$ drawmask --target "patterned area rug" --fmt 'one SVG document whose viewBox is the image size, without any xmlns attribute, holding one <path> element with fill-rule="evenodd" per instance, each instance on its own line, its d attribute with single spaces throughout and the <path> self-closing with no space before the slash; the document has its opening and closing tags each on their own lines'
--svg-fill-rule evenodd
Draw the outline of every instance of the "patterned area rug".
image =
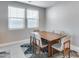
<svg viewBox="0 0 79 59">
<path fill-rule="evenodd" d="M 0 51 L 0 58 L 10 58 L 10 52 L 6 51 L 2 51 L 1 53 Z"/>
<path fill-rule="evenodd" d="M 42 51 L 40 55 L 36 49 L 36 52 L 38 53 L 33 53 L 33 49 L 31 45 L 29 44 L 25 44 L 21 45 L 21 47 L 24 53 L 27 58 L 47 58 L 48 56 L 48 54 L 47 53 L 43 53 L 42 54 Z M 71 50 L 70 53 L 70 58 L 79 58 L 79 55 L 77 55 L 77 52 Z M 50 58 L 63 58 L 63 54 L 61 53 L 57 53 L 55 54 Z"/>
<path fill-rule="evenodd" d="M 33 53 L 33 49 L 31 45 L 29 44 L 25 44 L 21 45 L 22 49 L 23 47 L 25 51 L 24 50 L 24 54 L 32 54 Z"/>
</svg>

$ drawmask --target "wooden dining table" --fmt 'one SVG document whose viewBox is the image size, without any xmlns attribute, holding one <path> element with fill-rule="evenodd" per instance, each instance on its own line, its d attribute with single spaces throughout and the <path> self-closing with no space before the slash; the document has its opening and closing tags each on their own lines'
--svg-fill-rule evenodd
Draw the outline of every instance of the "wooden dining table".
<svg viewBox="0 0 79 59">
<path fill-rule="evenodd" d="M 42 38 L 48 41 L 48 57 L 51 57 L 52 55 L 52 51 L 53 53 L 52 48 L 51 46 L 56 43 L 57 43 L 60 38 L 62 38 L 62 36 L 56 33 L 44 31 L 40 31 L 39 33 L 41 37 Z"/>
</svg>

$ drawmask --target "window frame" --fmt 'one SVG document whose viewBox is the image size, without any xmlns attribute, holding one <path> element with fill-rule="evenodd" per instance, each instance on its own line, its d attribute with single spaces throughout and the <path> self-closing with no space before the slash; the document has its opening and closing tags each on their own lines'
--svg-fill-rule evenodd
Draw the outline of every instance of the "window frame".
<svg viewBox="0 0 79 59">
<path fill-rule="evenodd" d="M 40 18 L 39 17 L 40 13 L 39 15 L 39 9 L 28 8 L 16 6 L 10 5 L 8 5 L 8 29 L 11 30 L 20 30 L 25 28 L 29 29 L 39 28 L 39 20 Z M 24 22 L 23 27 L 24 28 L 10 28 L 9 25 L 9 18 L 18 18 L 18 17 L 9 17 L 9 7 L 12 7 L 24 9 L 24 18 L 23 17 L 22 19 L 25 19 L 22 21 Z M 33 10 L 36 11 L 34 10 L 38 11 L 38 16 L 37 23 L 38 21 L 37 25 L 38 24 L 36 27 L 31 27 L 29 28 L 28 26 L 28 22 L 27 13 L 27 9 Z M 19 19 L 20 19 L 22 18 L 20 16 Z"/>
<path fill-rule="evenodd" d="M 8 29 L 11 30 L 18 30 L 26 28 L 25 27 L 25 8 L 21 7 L 18 7 L 9 5 L 8 8 Z M 9 7 L 20 8 L 20 9 L 24 9 L 24 18 L 20 17 L 9 17 Z M 10 22 L 9 18 L 14 18 L 19 19 L 23 19 L 23 27 L 19 28 L 21 27 L 17 28 L 10 28 L 9 25 L 9 20 Z"/>
<path fill-rule="evenodd" d="M 27 27 L 28 29 L 39 28 L 39 11 L 40 10 L 28 8 L 26 10 L 26 15 L 27 23 Z M 36 27 L 28 27 L 28 19 L 27 14 L 27 10 L 31 10 L 36 11 L 34 10 L 38 11 L 38 16 L 37 23 L 38 21 L 37 25 L 38 24 Z"/>
</svg>

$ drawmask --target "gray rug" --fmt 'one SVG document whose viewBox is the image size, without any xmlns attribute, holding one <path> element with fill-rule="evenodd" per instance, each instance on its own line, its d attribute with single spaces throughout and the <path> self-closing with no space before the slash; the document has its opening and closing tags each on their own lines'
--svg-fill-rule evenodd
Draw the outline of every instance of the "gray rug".
<svg viewBox="0 0 79 59">
<path fill-rule="evenodd" d="M 10 58 L 10 52 L 8 51 L 1 51 L 0 54 L 0 58 Z"/>
</svg>

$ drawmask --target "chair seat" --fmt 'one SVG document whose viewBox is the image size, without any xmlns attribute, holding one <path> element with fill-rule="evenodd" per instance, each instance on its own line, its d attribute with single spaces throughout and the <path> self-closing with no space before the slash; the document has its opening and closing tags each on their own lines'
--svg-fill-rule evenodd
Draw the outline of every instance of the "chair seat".
<svg viewBox="0 0 79 59">
<path fill-rule="evenodd" d="M 43 46 L 39 46 L 42 48 L 47 47 L 47 45 L 41 45 Z"/>
<path fill-rule="evenodd" d="M 49 45 L 42 45 L 39 47 L 43 48 Z M 40 45 L 35 44 L 37 43 L 32 42 L 33 44 L 38 46 Z"/>
<path fill-rule="evenodd" d="M 61 43 L 57 43 L 57 44 L 52 45 L 52 48 L 56 48 L 54 49 L 61 51 L 63 50 L 63 46 L 62 48 Z"/>
</svg>

